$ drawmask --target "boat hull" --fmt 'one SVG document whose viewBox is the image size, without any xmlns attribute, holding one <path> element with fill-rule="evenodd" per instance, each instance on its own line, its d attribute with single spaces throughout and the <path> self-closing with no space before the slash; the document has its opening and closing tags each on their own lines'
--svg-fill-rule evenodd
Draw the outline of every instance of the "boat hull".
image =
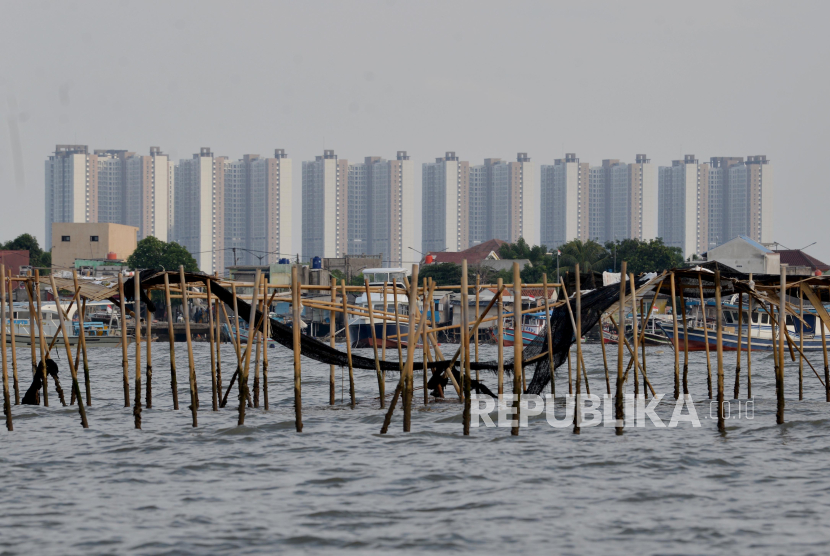
<svg viewBox="0 0 830 556">
<path fill-rule="evenodd" d="M 503 344 L 506 347 L 510 347 L 514 346 L 515 340 L 515 336 L 514 331 L 511 327 L 511 329 L 504 329 L 503 334 L 504 341 Z M 526 346 L 531 344 L 535 340 L 539 333 L 524 331 L 522 333 L 522 345 Z"/>
<path fill-rule="evenodd" d="M 701 329 L 690 329 L 688 336 L 688 351 L 706 351 L 706 333 Z M 775 347 L 772 338 L 760 338 L 753 336 L 752 341 L 752 351 L 774 351 Z M 723 351 L 738 351 L 738 333 L 730 333 L 723 331 L 722 336 Z M 686 337 L 682 329 L 678 329 L 678 341 L 674 342 L 672 328 L 661 326 L 663 331 L 676 347 L 679 342 L 679 349 L 685 349 Z M 803 351 L 822 351 L 821 338 L 805 338 Z M 708 331 L 708 344 L 710 352 L 717 349 L 716 332 Z M 744 330 L 741 338 L 740 347 L 741 351 L 748 351 L 748 339 Z M 799 339 L 791 334 L 791 339 L 797 344 Z"/>
<path fill-rule="evenodd" d="M 351 323 L 349 327 L 350 340 L 353 348 L 363 348 L 372 347 L 372 331 L 370 323 Z M 375 323 L 375 334 L 377 346 L 382 348 L 383 342 L 383 331 L 384 323 Z M 397 336 L 399 331 L 394 323 L 386 323 L 386 337 Z M 386 339 L 386 347 L 397 347 L 398 339 Z M 400 324 L 401 334 L 408 334 L 408 324 Z M 402 340 L 400 345 L 406 345 L 406 341 Z"/>
</svg>

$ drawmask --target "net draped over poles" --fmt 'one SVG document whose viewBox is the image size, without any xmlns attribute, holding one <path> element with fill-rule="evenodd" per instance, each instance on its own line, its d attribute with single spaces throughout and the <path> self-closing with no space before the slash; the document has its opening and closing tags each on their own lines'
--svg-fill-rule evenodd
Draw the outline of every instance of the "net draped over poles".
<svg viewBox="0 0 830 556">
<path fill-rule="evenodd" d="M 523 351 L 523 361 L 530 361 L 524 369 L 532 369 L 532 377 L 527 388 L 527 394 L 540 394 L 549 383 L 551 378 L 549 358 L 540 356 L 548 351 L 547 334 L 542 332 Z M 602 314 L 610 307 L 619 301 L 619 284 L 611 284 L 582 294 L 582 332 L 587 333 L 598 323 Z M 569 348 L 576 341 L 567 308 L 563 304 L 554 308 L 550 319 L 554 369 L 566 362 Z M 344 367 L 348 365 L 347 353 L 338 350 L 310 336 L 301 335 L 301 355 L 322 363 Z M 219 284 L 215 277 L 194 273 L 184 273 L 188 284 L 211 282 L 211 293 L 231 308 L 234 304 L 233 293 Z M 293 328 L 271 317 L 269 333 L 272 340 L 293 351 Z M 147 270 L 140 272 L 141 298 L 147 303 L 146 289 L 164 284 L 164 271 Z M 376 370 L 375 359 L 352 354 L 352 368 Z M 470 362 L 471 370 L 488 371 L 495 375 L 498 369 L 498 361 Z M 652 285 L 656 279 L 652 277 L 641 278 L 637 286 L 638 297 L 643 296 L 654 289 L 646 286 Z M 237 297 L 240 320 L 250 321 L 250 304 Z M 381 371 L 398 372 L 400 367 L 397 361 L 380 361 Z M 427 362 L 427 368 L 442 371 L 449 367 L 450 361 Z M 514 365 L 512 358 L 504 361 L 503 368 L 505 373 L 512 375 Z M 125 300 L 132 301 L 132 296 L 131 278 L 125 284 Z M 414 369 L 423 370 L 424 362 L 414 362 Z M 257 309 L 255 319 L 262 318 L 262 312 Z M 575 299 L 570 299 L 571 307 L 575 312 Z M 457 360 L 454 367 L 460 367 Z"/>
</svg>

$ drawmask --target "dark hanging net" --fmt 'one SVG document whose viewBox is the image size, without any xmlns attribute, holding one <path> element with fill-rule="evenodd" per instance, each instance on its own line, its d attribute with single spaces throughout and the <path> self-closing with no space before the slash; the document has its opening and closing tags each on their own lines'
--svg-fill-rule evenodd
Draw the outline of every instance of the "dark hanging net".
<svg viewBox="0 0 830 556">
<path fill-rule="evenodd" d="M 551 376 L 549 359 L 547 355 L 547 332 L 542 332 L 523 351 L 523 361 L 532 361 L 525 365 L 526 373 L 532 368 L 533 374 L 526 393 L 539 395 L 549 383 Z M 598 323 L 603 312 L 620 299 L 620 284 L 601 287 L 582 295 L 582 333 L 587 333 Z M 566 305 L 561 305 L 553 310 L 551 317 L 551 331 L 554 369 L 566 362 L 569 349 L 575 340 L 570 316 Z M 322 363 L 344 367 L 348 366 L 348 355 L 310 336 L 300 335 L 301 355 Z M 231 291 L 219 285 L 213 277 L 194 273 L 185 273 L 187 283 L 211 281 L 211 293 L 228 306 L 234 307 L 234 297 Z M 293 351 L 293 328 L 270 318 L 271 339 Z M 145 297 L 142 289 L 164 284 L 164 273 L 157 271 L 143 271 L 140 276 L 143 301 Z M 352 354 L 352 366 L 359 369 L 376 370 L 374 359 Z M 470 363 L 471 369 L 497 373 L 499 364 L 495 361 Z M 251 305 L 237 297 L 238 316 L 250 324 Z M 381 370 L 394 372 L 400 370 L 398 362 L 380 361 Z M 450 361 L 427 362 L 427 368 L 442 371 L 448 368 Z M 512 377 L 514 366 L 514 359 L 505 359 L 503 367 L 505 374 Z M 179 273 L 169 273 L 169 281 L 174 285 L 179 283 Z M 125 285 L 125 298 L 131 301 L 133 288 Z M 255 323 L 262 320 L 262 312 L 255 310 Z M 414 369 L 423 370 L 423 362 L 414 362 Z M 576 300 L 571 298 L 570 303 L 575 316 Z M 644 278 L 637 287 L 648 281 Z M 454 367 L 460 368 L 457 360 Z M 630 294 L 630 285 L 626 290 Z M 259 330 L 263 329 L 260 323 Z"/>
</svg>

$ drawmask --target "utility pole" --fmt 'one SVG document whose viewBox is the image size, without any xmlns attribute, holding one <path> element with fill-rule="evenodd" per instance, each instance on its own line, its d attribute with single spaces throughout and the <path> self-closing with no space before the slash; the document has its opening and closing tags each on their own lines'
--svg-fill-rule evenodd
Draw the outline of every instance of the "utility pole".
<svg viewBox="0 0 830 556">
<path fill-rule="evenodd" d="M 232 248 L 234 260 L 234 266 L 237 266 L 237 252 L 236 254 L 237 249 L 235 248 L 236 247 Z"/>
</svg>

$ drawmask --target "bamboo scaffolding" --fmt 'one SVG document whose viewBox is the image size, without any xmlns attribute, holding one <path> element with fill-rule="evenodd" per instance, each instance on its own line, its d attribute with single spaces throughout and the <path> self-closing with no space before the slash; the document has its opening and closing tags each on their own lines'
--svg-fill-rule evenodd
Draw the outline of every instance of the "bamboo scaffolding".
<svg viewBox="0 0 830 556">
<path fill-rule="evenodd" d="M 59 301 L 58 290 L 55 284 L 54 273 L 50 277 L 59 317 L 59 322 L 67 357 L 67 360 L 72 378 L 72 387 L 77 398 L 79 412 L 81 419 L 82 428 L 88 428 L 88 423 L 85 409 L 75 368 L 72 364 L 72 356 L 70 343 L 68 334 L 66 330 L 66 324 L 67 317 Z M 4 367 L 4 393 L 7 397 L 7 379 Z M 5 354 L 5 342 L 3 342 L 3 349 Z M 80 290 L 76 290 L 76 299 Z M 5 321 L 2 326 L 5 328 Z M 10 408 L 8 415 L 11 415 Z"/>
<path fill-rule="evenodd" d="M 169 352 L 171 379 L 171 385 L 173 404 L 174 410 L 179 410 L 177 376 L 175 354 L 175 338 L 173 324 L 173 317 L 168 274 L 164 272 L 164 290 L 167 313 L 168 332 L 169 342 Z"/>
<path fill-rule="evenodd" d="M 192 341 L 190 329 L 190 318 L 188 305 L 185 274 L 184 273 L 184 268 L 181 264 L 179 267 L 179 274 L 182 293 L 182 307 L 184 316 L 186 340 L 187 345 L 189 368 L 189 375 L 190 395 L 192 419 L 192 426 L 197 428 L 198 424 L 197 414 L 199 402 L 198 401 L 198 394 L 196 381 L 195 364 L 192 346 Z"/>
</svg>

